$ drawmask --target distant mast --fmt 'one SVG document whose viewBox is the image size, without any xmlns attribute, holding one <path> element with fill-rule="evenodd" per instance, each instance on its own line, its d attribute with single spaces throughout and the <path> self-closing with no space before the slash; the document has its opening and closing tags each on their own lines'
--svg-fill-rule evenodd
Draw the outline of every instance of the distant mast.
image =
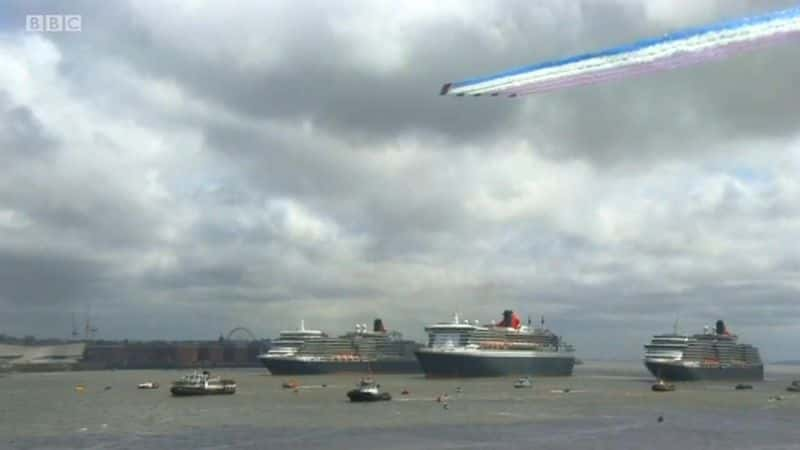
<svg viewBox="0 0 800 450">
<path fill-rule="evenodd" d="M 78 332 L 75 315 L 74 311 L 71 315 L 72 329 L 71 333 L 71 337 L 73 340 L 77 340 L 79 336 L 79 332 Z"/>
<path fill-rule="evenodd" d="M 84 339 L 88 341 L 94 339 L 99 329 L 91 324 L 91 303 L 87 308 L 85 321 L 84 328 Z"/>
</svg>

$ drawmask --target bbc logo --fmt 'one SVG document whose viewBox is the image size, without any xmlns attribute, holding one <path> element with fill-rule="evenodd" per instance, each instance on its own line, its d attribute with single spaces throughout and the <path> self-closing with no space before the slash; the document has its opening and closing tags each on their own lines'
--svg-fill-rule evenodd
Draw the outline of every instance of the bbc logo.
<svg viewBox="0 0 800 450">
<path fill-rule="evenodd" d="M 26 31 L 31 32 L 80 32 L 82 27 L 82 15 L 68 15 L 57 14 L 53 15 L 26 15 Z"/>
</svg>

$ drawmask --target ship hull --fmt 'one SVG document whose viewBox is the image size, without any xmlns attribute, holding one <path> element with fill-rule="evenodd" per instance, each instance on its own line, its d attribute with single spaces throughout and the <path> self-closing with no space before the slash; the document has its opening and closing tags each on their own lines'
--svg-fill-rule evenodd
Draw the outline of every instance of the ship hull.
<svg viewBox="0 0 800 450">
<path fill-rule="evenodd" d="M 543 354 L 526 356 L 505 356 L 501 354 L 480 354 L 476 352 L 439 352 L 422 350 L 415 353 L 424 372 L 427 377 L 491 377 L 529 375 L 534 376 L 571 376 L 575 361 L 573 356 L 558 355 L 554 354 L 550 355 Z"/>
<path fill-rule="evenodd" d="M 347 395 L 351 402 L 366 402 L 387 401 L 391 400 L 391 395 L 385 392 L 379 393 L 362 392 L 358 389 L 355 389 L 348 392 Z"/>
<path fill-rule="evenodd" d="M 664 380 L 673 381 L 729 380 L 744 381 L 762 381 L 764 378 L 763 365 L 759 365 L 740 367 L 688 367 L 676 364 L 651 362 L 645 362 L 647 369 L 656 377 Z"/>
<path fill-rule="evenodd" d="M 388 374 L 395 373 L 419 373 L 421 369 L 417 361 L 412 359 L 367 361 L 306 361 L 290 358 L 261 358 L 262 364 L 274 375 L 309 375 L 343 373 L 357 373 L 361 374 L 378 373 L 384 373 Z"/>
<path fill-rule="evenodd" d="M 216 388 L 210 388 L 187 386 L 174 386 L 169 390 L 173 396 L 194 396 L 217 395 L 229 395 L 234 394 L 236 390 L 235 386 L 228 386 Z"/>
</svg>

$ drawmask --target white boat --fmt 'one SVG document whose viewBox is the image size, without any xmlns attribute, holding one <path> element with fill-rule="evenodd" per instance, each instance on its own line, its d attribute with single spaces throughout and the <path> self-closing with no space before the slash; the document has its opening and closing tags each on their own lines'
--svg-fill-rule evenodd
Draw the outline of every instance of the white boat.
<svg viewBox="0 0 800 450">
<path fill-rule="evenodd" d="M 156 382 L 149 381 L 142 383 L 138 384 L 138 389 L 158 389 L 160 385 Z"/>
<path fill-rule="evenodd" d="M 514 383 L 514 387 L 517 388 L 531 388 L 532 386 L 532 382 L 530 378 L 531 377 L 521 377 Z"/>
<path fill-rule="evenodd" d="M 233 394 L 236 390 L 236 383 L 232 380 L 228 380 L 210 376 L 209 372 L 205 371 L 199 373 L 195 371 L 193 374 L 185 376 L 174 382 L 170 390 L 174 396 L 206 395 L 225 394 Z"/>
</svg>

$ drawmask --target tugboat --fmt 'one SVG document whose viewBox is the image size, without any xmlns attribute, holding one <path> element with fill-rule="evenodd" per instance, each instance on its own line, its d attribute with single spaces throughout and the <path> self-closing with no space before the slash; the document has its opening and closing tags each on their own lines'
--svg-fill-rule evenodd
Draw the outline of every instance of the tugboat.
<svg viewBox="0 0 800 450">
<path fill-rule="evenodd" d="M 384 392 L 380 392 L 380 385 L 375 383 L 373 379 L 362 379 L 357 386 L 357 388 L 347 392 L 347 395 L 351 402 L 363 402 L 386 401 L 391 400 L 391 394 Z"/>
<path fill-rule="evenodd" d="M 660 380 L 656 383 L 652 385 L 652 390 L 658 392 L 665 392 L 674 391 L 676 388 L 674 384 L 666 383 L 665 383 L 663 379 L 658 379 Z"/>
<path fill-rule="evenodd" d="M 143 383 L 138 384 L 138 389 L 145 389 L 149 390 L 153 389 L 157 389 L 161 386 L 156 382 L 148 381 Z"/>
<path fill-rule="evenodd" d="M 195 371 L 193 374 L 185 376 L 174 382 L 170 390 L 173 396 L 179 396 L 205 395 L 228 394 L 233 394 L 236 390 L 236 385 L 234 381 L 229 379 L 222 379 L 218 377 L 211 377 L 208 371 L 203 371 L 201 374 Z"/>
<path fill-rule="evenodd" d="M 514 388 L 532 388 L 532 382 L 530 378 L 531 377 L 520 377 L 514 384 Z"/>
</svg>

